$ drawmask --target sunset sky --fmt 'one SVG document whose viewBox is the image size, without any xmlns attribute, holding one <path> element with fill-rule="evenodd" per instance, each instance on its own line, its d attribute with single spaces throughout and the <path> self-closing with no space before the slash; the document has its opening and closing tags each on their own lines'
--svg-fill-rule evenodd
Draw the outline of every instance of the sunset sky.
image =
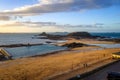
<svg viewBox="0 0 120 80">
<path fill-rule="evenodd" d="M 68 32 L 79 31 L 98 32 L 120 32 L 120 0 L 0 0 L 0 33 L 15 33 L 24 32 L 28 33 L 35 32 Z"/>
</svg>

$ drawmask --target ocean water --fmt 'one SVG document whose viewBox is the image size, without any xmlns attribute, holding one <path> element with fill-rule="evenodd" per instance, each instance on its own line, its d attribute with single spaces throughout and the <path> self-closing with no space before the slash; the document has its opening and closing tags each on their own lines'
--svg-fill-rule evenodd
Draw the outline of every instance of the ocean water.
<svg viewBox="0 0 120 80">
<path fill-rule="evenodd" d="M 15 44 L 26 44 L 31 43 L 32 44 L 43 43 L 43 44 L 47 41 L 56 42 L 60 42 L 58 41 L 46 39 L 37 39 L 33 38 L 35 39 L 31 38 L 35 35 L 38 35 L 40 33 L 23 33 L 25 34 L 21 33 L 0 33 L 0 45 L 4 45 Z M 114 38 L 120 38 L 120 33 L 90 33 L 93 35 L 98 36 L 102 36 Z M 62 34 L 62 35 L 67 33 L 57 33 L 58 34 L 56 35 Z M 56 33 L 52 33 L 52 34 L 56 34 Z"/>
<path fill-rule="evenodd" d="M 66 49 L 66 47 L 55 46 L 55 45 L 50 44 L 46 44 L 46 41 L 49 41 L 54 43 L 59 42 L 63 42 L 63 40 L 59 41 L 60 40 L 55 41 L 57 40 L 42 39 L 31 38 L 35 35 L 37 35 L 40 33 L 24 33 L 26 34 L 20 33 L 9 33 L 11 34 L 6 33 L 2 34 L 4 33 L 0 34 L 0 45 L 4 45 L 17 44 L 29 44 L 27 43 L 34 44 L 38 44 L 42 43 L 43 45 L 32 46 L 28 47 L 22 47 L 8 48 L 4 48 L 8 53 L 12 55 L 12 58 L 17 59 L 15 58 L 26 57 L 38 55 L 42 55 L 43 54 L 52 52 Z"/>
<path fill-rule="evenodd" d="M 90 33 L 94 36 L 100 36 L 112 38 L 120 38 L 120 33 Z M 120 44 L 91 44 L 89 45 L 94 45 L 106 48 L 120 48 Z"/>
<path fill-rule="evenodd" d="M 90 33 L 95 36 L 100 36 L 113 38 L 120 38 L 120 33 Z"/>
<path fill-rule="evenodd" d="M 0 36 L 0 45 L 4 45 L 17 44 L 29 44 L 27 43 L 34 44 L 43 43 L 43 44 L 47 41 L 55 42 L 53 40 L 43 39 L 36 39 L 34 38 L 35 39 L 31 38 L 35 35 L 37 35 L 37 33 L 30 33 L 32 34 L 28 33 L 24 33 L 26 34 L 20 33 L 9 33 L 11 34 L 5 33 L 1 33 Z"/>
<path fill-rule="evenodd" d="M 50 44 L 46 44 L 46 41 L 50 41 L 54 43 L 59 42 L 64 42 L 62 41 L 58 41 L 46 39 L 38 39 L 32 38 L 33 36 L 38 34 L 40 33 L 31 33 L 27 34 L 29 33 L 21 34 L 17 33 L 13 34 L 15 33 L 11 34 L 13 33 L 9 34 L 7 33 L 3 34 L 4 33 L 0 34 L 0 45 L 4 45 L 15 44 L 28 44 L 26 43 L 34 44 L 43 43 L 43 45 L 40 45 L 28 47 L 23 47 L 9 48 L 5 48 L 6 51 L 12 55 L 14 59 L 22 57 L 25 57 L 32 56 L 45 54 L 51 52 L 62 50 L 68 49 L 65 47 L 61 47 Z M 101 36 L 116 38 L 120 38 L 120 33 L 91 33 L 92 35 Z M 114 48 L 118 47 L 116 48 L 120 47 L 120 44 L 116 44 L 115 46 L 115 44 L 111 45 L 104 44 L 98 45 L 100 44 L 95 44 L 102 47 L 110 48 Z"/>
</svg>

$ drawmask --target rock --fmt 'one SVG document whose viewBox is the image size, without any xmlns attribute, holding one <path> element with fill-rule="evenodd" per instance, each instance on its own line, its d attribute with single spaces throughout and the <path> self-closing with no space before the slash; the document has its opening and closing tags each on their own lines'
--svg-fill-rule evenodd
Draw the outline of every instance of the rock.
<svg viewBox="0 0 120 80">
<path fill-rule="evenodd" d="M 46 43 L 51 44 L 49 43 L 53 43 L 50 41 L 46 41 Z"/>
<path fill-rule="evenodd" d="M 76 43 L 75 42 L 71 43 L 62 45 L 64 47 L 73 48 L 86 46 L 88 45 L 81 43 Z"/>
<path fill-rule="evenodd" d="M 42 33 L 38 36 L 45 36 L 47 38 L 45 39 L 57 40 L 61 40 L 66 36 L 60 35 L 56 35 L 48 34 L 45 32 Z"/>
<path fill-rule="evenodd" d="M 46 36 L 49 35 L 45 32 L 43 32 L 39 35 L 42 36 Z"/>
<path fill-rule="evenodd" d="M 67 35 L 68 37 L 77 38 L 89 38 L 93 37 L 90 33 L 86 32 L 74 32 L 72 33 L 71 33 Z"/>
<path fill-rule="evenodd" d="M 111 38 L 113 39 L 109 38 L 104 38 L 102 39 L 98 39 L 101 41 L 108 41 L 118 43 L 120 43 L 120 39 Z"/>
<path fill-rule="evenodd" d="M 69 38 L 81 39 L 82 38 L 98 38 L 98 36 L 92 36 L 90 33 L 86 32 L 76 32 L 70 33 L 67 35 L 56 35 L 48 34 L 45 32 L 42 33 L 38 35 L 40 36 L 44 36 L 49 39 L 54 40 L 61 40 Z"/>
</svg>

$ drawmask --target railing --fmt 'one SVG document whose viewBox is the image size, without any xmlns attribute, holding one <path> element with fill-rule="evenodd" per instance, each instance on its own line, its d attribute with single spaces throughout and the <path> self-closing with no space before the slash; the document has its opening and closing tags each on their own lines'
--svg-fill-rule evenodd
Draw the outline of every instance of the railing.
<svg viewBox="0 0 120 80">
<path fill-rule="evenodd" d="M 96 61 L 94 61 L 90 63 L 85 64 L 81 64 L 77 65 L 79 64 L 73 64 L 72 62 L 71 69 L 68 70 L 63 72 L 60 72 L 56 74 L 49 76 L 43 80 L 51 80 L 56 77 L 62 75 L 69 73 L 71 73 L 73 71 L 80 69 L 85 69 L 83 73 L 90 71 L 86 69 L 88 68 L 86 67 L 93 65 L 97 63 L 99 63 L 103 62 L 107 60 L 111 60 L 112 59 L 109 55 L 109 57 L 104 57 L 102 60 L 101 58 Z M 78 66 L 75 66 L 76 65 Z"/>
</svg>

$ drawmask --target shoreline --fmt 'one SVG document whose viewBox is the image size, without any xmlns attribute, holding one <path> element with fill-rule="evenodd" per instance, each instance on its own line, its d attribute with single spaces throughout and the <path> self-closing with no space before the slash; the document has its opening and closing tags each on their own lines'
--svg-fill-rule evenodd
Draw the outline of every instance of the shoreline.
<svg viewBox="0 0 120 80">
<path fill-rule="evenodd" d="M 102 47 L 91 45 L 93 46 L 86 46 L 75 48 L 68 48 L 64 50 L 55 51 L 46 53 L 45 54 L 37 55 L 26 57 L 25 58 L 38 57 L 43 57 L 53 55 L 57 55 L 58 54 L 59 56 L 59 52 L 61 55 L 62 52 L 66 52 L 67 50 L 67 52 L 71 51 L 75 52 L 73 51 L 77 51 L 78 48 L 78 51 L 82 52 L 82 47 L 83 48 L 88 48 L 86 47 L 90 48 L 90 47 L 94 49 L 92 50 L 91 48 L 89 51 L 101 50 L 105 48 L 100 48 Z M 86 50 L 83 50 L 84 53 L 85 51 L 88 52 Z M 81 50 L 79 50 L 80 48 Z M 96 50 L 96 48 L 97 48 L 97 49 Z"/>
<path fill-rule="evenodd" d="M 16 58 L 14 59 L 13 57 L 13 60 L 15 60 L 15 59 L 20 59 L 20 58 L 29 58 L 29 57 L 41 57 L 41 56 L 48 56 L 53 54 L 58 54 L 58 53 L 64 52 L 64 51 L 70 51 L 77 48 L 68 48 L 63 50 L 53 51 L 52 52 L 47 52 L 48 53 L 38 54 L 38 55 L 33 55 L 33 56 L 19 57 L 19 58 Z M 70 44 L 74 42 L 76 42 L 76 43 L 83 43 L 83 44 L 86 43 L 87 40 L 89 43 L 93 43 L 94 41 L 93 39 L 90 39 L 90 42 L 89 39 L 82 39 L 83 40 L 71 39 L 66 41 L 66 42 L 62 42 L 62 43 L 55 43 L 55 44 L 51 44 L 51 45 L 55 45 L 55 46 L 61 46 L 61 44 L 64 45 L 64 44 Z M 41 43 L 40 44 L 12 44 L 12 45 L 0 45 L 0 48 L 2 46 L 2 48 L 17 48 L 17 47 L 30 47 L 30 46 L 45 45 Z M 103 47 L 97 46 L 97 45 L 89 45 L 89 44 L 86 47 L 98 47 L 98 48 L 102 48 Z M 101 44 L 101 42 L 103 42 L 103 41 L 97 41 L 99 43 Z M 108 44 L 115 44 L 115 43 L 108 43 Z M 80 48 L 85 47 L 85 46 L 80 47 Z M 95 43 L 96 43 L 96 40 L 95 40 Z M 83 42 L 85 40 L 85 42 Z M 78 47 L 79 48 L 79 47 Z M 104 48 L 103 49 L 104 49 Z"/>
<path fill-rule="evenodd" d="M 55 45 L 63 45 L 67 43 L 69 44 L 70 43 L 76 42 L 86 44 L 119 44 L 114 42 L 110 41 L 112 42 L 108 41 L 101 41 L 94 39 L 79 39 L 69 38 L 71 39 L 67 39 L 67 41 L 62 43 L 58 43 Z"/>
<path fill-rule="evenodd" d="M 98 63 L 99 64 L 98 62 L 104 60 L 106 62 L 108 61 L 105 59 L 111 58 L 112 54 L 112 53 L 119 52 L 120 52 L 120 48 L 103 48 L 96 46 L 82 46 L 84 47 L 71 48 L 71 49 L 69 48 L 65 50 L 62 50 L 48 53 L 40 55 L 38 55 L 27 57 L 17 58 L 19 59 L 8 60 L 0 63 L 0 79 L 4 79 L 8 78 L 10 80 L 23 80 L 23 78 L 25 78 L 29 80 L 48 80 L 48 78 L 55 78 L 54 77 L 54 75 L 58 75 L 62 73 L 65 73 L 69 71 L 73 71 L 75 69 L 81 68 L 80 69 L 84 67 L 84 64 L 86 64 L 89 66 L 87 67 L 91 66 L 92 70 L 93 69 L 97 68 L 88 64 Z M 66 43 L 79 42 L 80 44 L 80 40 L 70 40 L 72 41 L 63 42 Z M 89 41 L 88 42 L 90 43 L 95 41 L 92 40 L 92 41 L 87 40 L 85 42 Z M 61 79 L 56 78 L 55 80 L 67 80 L 59 78 Z M 68 77 L 70 78 L 75 76 L 75 74 L 71 76 Z M 86 67 L 83 69 L 88 70 Z M 101 65 L 105 65 L 103 64 L 101 63 Z M 102 43 L 101 40 L 100 43 Z M 70 72 L 71 74 L 73 73 L 71 72 Z M 13 77 L 16 76 L 18 77 Z M 52 75 L 53 77 L 51 77 Z M 65 77 L 67 77 L 66 75 Z M 53 80 L 55 79 L 51 79 Z M 82 50 L 84 51 L 81 51 Z M 83 71 L 82 72 L 83 74 Z"/>
<path fill-rule="evenodd" d="M 63 50 L 55 51 L 42 54 L 31 56 L 21 57 L 13 59 L 15 58 L 8 59 L 4 59 L 6 60 L 0 61 L 0 62 L 12 60 L 15 60 L 25 58 L 29 58 L 42 57 L 50 56 L 54 55 L 58 55 L 62 53 L 67 52 L 73 51 L 73 52 L 78 50 L 80 52 L 87 52 L 86 50 L 82 50 L 82 48 L 89 48 L 89 47 L 94 49 L 92 50 L 93 49 L 87 50 L 90 51 L 100 50 L 105 49 L 98 46 L 94 46 L 90 45 L 92 46 L 87 46 L 75 48 L 67 48 Z M 24 47 L 23 45 L 22 47 Z M 12 48 L 11 46 L 10 48 Z M 13 46 L 13 48 L 14 48 L 14 47 Z M 100 49 L 97 49 L 98 48 Z"/>
<path fill-rule="evenodd" d="M 97 50 L 93 51 L 81 52 L 76 51 L 76 49 L 73 49 L 73 51 L 62 51 L 61 53 L 61 50 L 58 54 L 54 54 L 54 53 L 50 55 L 46 56 L 41 56 L 24 58 L 13 60 L 9 60 L 4 62 L 0 64 L 0 72 L 2 72 L 2 74 L 0 74 L 0 78 L 3 79 L 12 77 L 11 78 L 11 80 L 14 80 L 15 77 L 12 76 L 20 76 L 15 78 L 18 80 L 22 80 L 23 77 L 25 77 L 29 80 L 35 80 L 37 77 L 37 80 L 43 80 L 43 79 L 56 74 L 66 71 L 71 70 L 72 66 L 71 67 L 72 63 L 74 67 L 72 68 L 75 68 L 79 66 L 82 67 L 84 63 L 88 63 L 91 64 L 88 62 L 93 61 L 90 63 L 94 63 L 94 61 L 104 59 L 111 56 L 111 54 L 109 54 L 115 52 L 120 51 L 119 47 L 118 49 L 111 49 Z M 86 47 L 82 48 L 80 48 L 78 49 L 77 47 L 77 50 L 83 49 L 86 49 Z M 87 49 L 91 49 L 89 46 Z M 14 73 L 8 73 L 12 71 Z M 105 53 L 105 55 L 107 56 L 103 57 Z M 7 72 L 6 70 L 7 67 Z M 92 57 L 89 57 L 90 56 Z M 84 57 L 86 58 L 83 58 Z"/>
<path fill-rule="evenodd" d="M 68 48 L 61 50 L 49 52 L 41 54 L 30 56 L 23 57 L 15 58 L 10 59 L 11 60 L 14 60 L 24 58 L 30 58 L 34 57 L 32 58 L 37 57 L 44 57 L 53 55 L 57 55 L 58 54 L 59 56 L 59 53 L 66 52 L 70 52 L 71 51 L 76 52 L 77 51 L 82 52 L 93 51 L 97 50 L 101 50 L 106 49 L 98 46 L 92 45 L 88 45 L 86 46 L 73 48 Z M 2 60 L 4 61 L 8 61 L 9 59 L 6 59 L 7 60 Z M 36 45 L 31 45 L 34 46 L 40 45 L 38 44 Z M 91 48 L 87 50 L 86 49 L 86 48 Z M 15 47 L 11 47 L 9 48 L 13 48 Z M 23 47 L 25 46 L 20 46 Z M 43 45 L 42 43 L 41 45 Z M 57 46 L 56 44 L 55 46 Z M 26 45 L 25 47 L 27 47 Z M 17 47 L 16 46 L 16 48 L 17 48 Z"/>
</svg>

